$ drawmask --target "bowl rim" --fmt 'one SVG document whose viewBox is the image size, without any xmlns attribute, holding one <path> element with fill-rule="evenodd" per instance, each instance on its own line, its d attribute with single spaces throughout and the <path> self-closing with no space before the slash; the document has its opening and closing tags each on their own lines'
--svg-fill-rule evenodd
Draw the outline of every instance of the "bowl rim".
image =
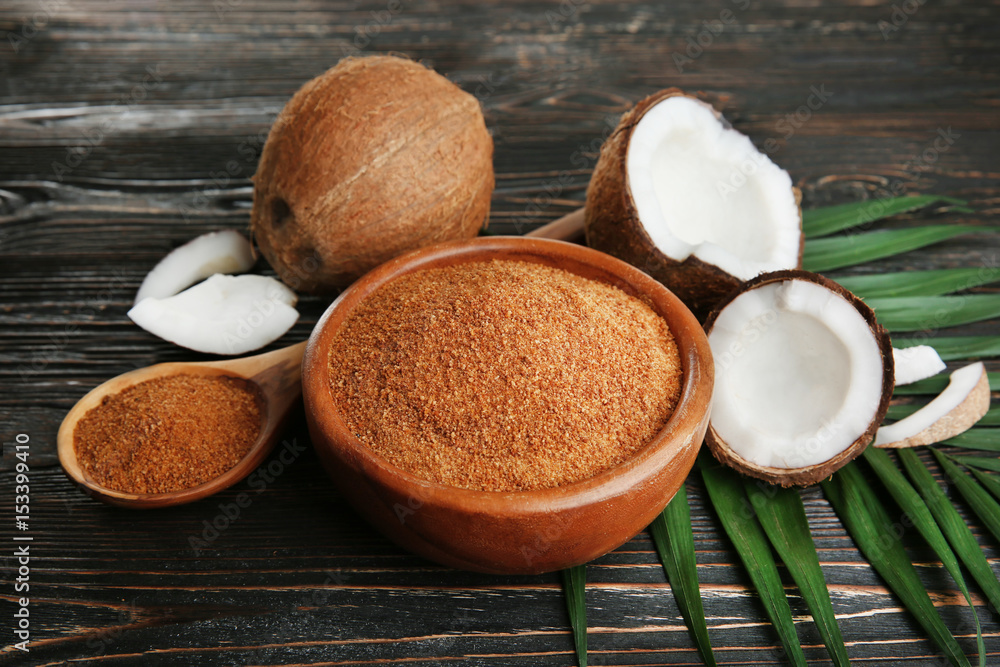
<svg viewBox="0 0 1000 667">
<path fill-rule="evenodd" d="M 435 505 L 479 513 L 521 515 L 577 508 L 626 494 L 628 490 L 660 472 L 684 447 L 691 440 L 710 407 L 714 376 L 713 358 L 704 330 L 690 310 L 669 289 L 632 265 L 599 251 L 584 246 L 557 240 L 514 236 L 485 236 L 432 245 L 398 256 L 367 273 L 338 296 L 318 320 L 308 340 L 302 367 L 303 398 L 307 416 L 344 458 L 377 483 L 419 500 L 433 499 Z M 363 444 L 346 425 L 334 403 L 326 371 L 332 339 L 345 318 L 372 292 L 401 276 L 424 268 L 493 259 L 520 259 L 562 268 L 576 274 L 582 265 L 616 280 L 604 280 L 643 300 L 667 322 L 677 344 L 684 374 L 680 397 L 666 424 L 648 443 L 624 461 L 589 478 L 554 487 L 516 491 L 495 491 L 468 489 L 425 480 L 387 461 Z M 544 259 L 554 258 L 576 265 L 567 267 Z"/>
</svg>

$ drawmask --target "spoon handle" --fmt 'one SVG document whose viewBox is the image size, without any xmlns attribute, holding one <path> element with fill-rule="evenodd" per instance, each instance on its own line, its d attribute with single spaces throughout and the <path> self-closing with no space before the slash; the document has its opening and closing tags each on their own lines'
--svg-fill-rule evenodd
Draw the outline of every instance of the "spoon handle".
<svg viewBox="0 0 1000 667">
<path fill-rule="evenodd" d="M 570 241 L 582 240 L 584 233 L 584 208 L 580 208 L 554 221 L 528 232 L 525 236 Z"/>
</svg>

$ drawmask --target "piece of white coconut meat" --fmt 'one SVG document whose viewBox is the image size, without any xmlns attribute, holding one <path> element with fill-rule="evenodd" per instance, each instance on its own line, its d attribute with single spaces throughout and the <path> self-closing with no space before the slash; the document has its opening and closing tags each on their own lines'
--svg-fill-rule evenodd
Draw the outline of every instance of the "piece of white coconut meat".
<svg viewBox="0 0 1000 667">
<path fill-rule="evenodd" d="M 757 466 L 792 469 L 822 464 L 851 446 L 871 426 L 878 410 L 883 389 L 883 363 L 879 345 L 867 321 L 844 297 L 828 288 L 805 280 L 792 280 L 764 285 L 739 295 L 720 312 L 709 335 L 716 367 L 711 427 L 736 455 Z"/>
<path fill-rule="evenodd" d="M 184 347 L 202 352 L 225 355 L 241 354 L 258 349 L 278 339 L 298 320 L 299 312 L 294 308 L 297 298 L 293 291 L 273 278 L 257 275 L 232 276 L 218 274 L 176 295 L 160 299 L 150 297 L 143 300 L 128 312 L 128 316 L 139 326 L 153 334 Z"/>
<path fill-rule="evenodd" d="M 644 114 L 631 134 L 626 163 L 629 187 L 639 220 L 655 245 L 667 256 L 681 262 L 691 255 L 744 281 L 764 272 L 797 267 L 801 240 L 800 214 L 790 176 L 756 148 L 748 137 L 726 126 L 709 105 L 685 96 L 672 96 L 658 103 Z"/>
<path fill-rule="evenodd" d="M 229 274 L 247 272 L 255 262 L 251 245 L 243 235 L 234 230 L 224 230 L 201 235 L 176 248 L 162 258 L 146 276 L 135 296 L 134 305 L 147 298 L 163 298 L 171 296 L 217 273 Z"/>
<path fill-rule="evenodd" d="M 947 387 L 927 405 L 903 419 L 878 429 L 874 443 L 878 447 L 896 448 L 929 445 L 955 436 L 967 430 L 986 414 L 990 404 L 990 391 L 988 378 L 983 362 L 975 362 L 951 373 Z"/>
<path fill-rule="evenodd" d="M 906 348 L 893 348 L 895 382 L 896 386 L 910 384 L 933 376 L 946 369 L 946 365 L 937 352 L 932 346 L 920 345 Z"/>
</svg>

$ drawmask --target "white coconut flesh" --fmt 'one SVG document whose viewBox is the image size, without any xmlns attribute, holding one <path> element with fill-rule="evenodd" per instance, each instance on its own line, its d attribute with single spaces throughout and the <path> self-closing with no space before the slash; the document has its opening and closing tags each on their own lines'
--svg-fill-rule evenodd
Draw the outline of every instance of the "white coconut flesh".
<svg viewBox="0 0 1000 667">
<path fill-rule="evenodd" d="M 935 349 L 930 346 L 921 345 L 902 349 L 893 348 L 895 382 L 896 386 L 910 384 L 933 376 L 946 369 L 946 365 Z"/>
<path fill-rule="evenodd" d="M 278 339 L 297 321 L 299 314 L 294 306 L 298 298 L 289 288 L 273 278 L 257 275 L 232 276 L 218 274 L 176 295 L 160 299 L 150 297 L 143 300 L 128 312 L 128 316 L 142 328 L 166 340 L 196 351 L 226 355 L 242 354 L 262 347 Z"/>
<path fill-rule="evenodd" d="M 711 424 L 717 440 L 722 440 L 732 452 L 755 466 L 794 469 L 823 464 L 854 444 L 874 423 L 882 395 L 884 370 L 879 344 L 867 321 L 844 297 L 828 288 L 802 279 L 763 284 L 738 296 L 719 313 L 709 336 L 716 367 Z"/>
<path fill-rule="evenodd" d="M 647 110 L 635 127 L 629 140 L 626 163 L 629 187 L 640 222 L 656 247 L 669 257 L 680 262 L 693 256 L 741 280 L 747 280 L 763 272 L 797 267 L 801 240 L 800 214 L 789 175 L 756 149 L 748 137 L 723 125 L 710 106 L 689 97 L 673 95 Z"/>
<path fill-rule="evenodd" d="M 163 298 L 171 296 L 217 273 L 241 273 L 249 270 L 255 262 L 250 242 L 241 234 L 233 230 L 225 230 L 201 235 L 168 253 L 145 277 L 135 297 L 134 305 L 147 298 Z"/>
<path fill-rule="evenodd" d="M 874 445 L 880 447 L 920 446 L 934 443 L 962 433 L 976 423 L 990 407 L 989 386 L 984 365 L 979 361 L 952 372 L 948 386 L 927 405 L 903 419 L 878 429 Z"/>
</svg>

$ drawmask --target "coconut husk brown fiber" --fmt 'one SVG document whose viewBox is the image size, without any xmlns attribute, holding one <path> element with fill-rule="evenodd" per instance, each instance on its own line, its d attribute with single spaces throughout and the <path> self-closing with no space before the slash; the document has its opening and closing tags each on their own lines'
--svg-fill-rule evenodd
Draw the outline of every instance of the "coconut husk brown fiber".
<svg viewBox="0 0 1000 667">
<path fill-rule="evenodd" d="M 477 100 L 444 77 L 416 62 L 390 55 L 347 59 L 304 85 L 289 101 L 269 134 L 256 175 L 251 223 L 252 238 L 282 279 L 294 289 L 306 292 L 330 292 L 347 285 L 373 267 L 407 251 L 442 241 L 474 237 L 487 221 L 494 182 L 492 161 L 493 145 Z"/>
</svg>

